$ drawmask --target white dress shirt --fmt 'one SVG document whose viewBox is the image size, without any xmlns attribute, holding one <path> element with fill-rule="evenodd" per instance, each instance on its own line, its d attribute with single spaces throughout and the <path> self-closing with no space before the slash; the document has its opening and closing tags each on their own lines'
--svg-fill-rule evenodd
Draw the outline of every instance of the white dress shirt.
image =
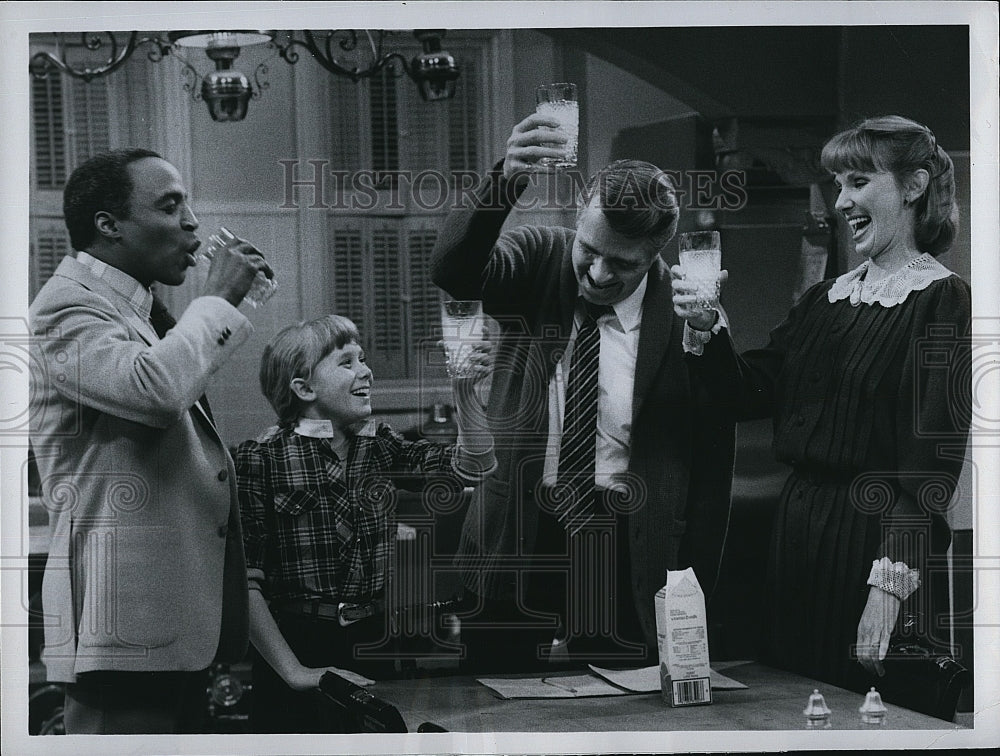
<svg viewBox="0 0 1000 756">
<path fill-rule="evenodd" d="M 598 408 L 595 471 L 595 485 L 604 488 L 627 491 L 626 478 L 630 456 L 634 378 L 642 315 L 642 304 L 648 281 L 647 275 L 631 295 L 613 306 L 614 313 L 601 316 L 596 323 L 601 334 L 598 382 Z M 552 486 L 556 484 L 565 402 L 565 385 L 568 378 L 576 335 L 583 320 L 583 306 L 578 303 L 569 344 L 561 360 L 556 367 L 549 385 L 549 428 L 543 477 L 543 484 Z"/>
</svg>

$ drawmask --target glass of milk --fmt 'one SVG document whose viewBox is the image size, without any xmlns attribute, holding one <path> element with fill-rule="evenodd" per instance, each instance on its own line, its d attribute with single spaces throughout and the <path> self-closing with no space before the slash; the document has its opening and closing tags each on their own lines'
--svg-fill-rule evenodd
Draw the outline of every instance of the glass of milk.
<svg viewBox="0 0 1000 756">
<path fill-rule="evenodd" d="M 565 148 L 564 156 L 559 158 L 547 157 L 540 158 L 538 162 L 540 167 L 552 169 L 575 167 L 577 163 L 579 124 L 579 111 L 576 84 L 563 82 L 541 85 L 536 89 L 536 112 L 557 121 L 560 125 L 555 129 L 567 138 L 566 144 L 552 144 L 557 148 Z"/>
<path fill-rule="evenodd" d="M 441 311 L 443 342 L 446 358 L 446 366 L 449 377 L 455 378 L 470 377 L 475 366 L 471 358 L 476 349 L 475 345 L 483 340 L 482 333 L 483 321 L 482 302 L 478 300 L 442 300 Z"/>
<path fill-rule="evenodd" d="M 719 231 L 697 231 L 681 234 L 679 238 L 679 262 L 685 279 L 696 284 L 699 305 L 706 308 L 715 306 L 718 302 L 720 287 L 718 278 L 721 268 L 721 247 Z"/>
<path fill-rule="evenodd" d="M 243 301 L 256 308 L 262 305 L 274 294 L 278 287 L 277 281 L 272 278 L 268 278 L 263 271 L 259 271 L 251 287 L 245 295 Z M 220 226 L 218 233 L 209 236 L 207 245 L 201 248 L 196 258 L 199 262 L 211 260 L 217 251 L 239 242 L 239 238 L 224 226 Z"/>
</svg>

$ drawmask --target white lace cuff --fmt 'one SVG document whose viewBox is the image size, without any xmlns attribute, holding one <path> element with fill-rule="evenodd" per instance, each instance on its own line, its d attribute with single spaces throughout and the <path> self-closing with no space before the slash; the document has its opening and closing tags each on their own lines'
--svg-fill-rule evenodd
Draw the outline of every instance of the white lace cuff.
<svg viewBox="0 0 1000 756">
<path fill-rule="evenodd" d="M 873 562 L 867 585 L 878 588 L 897 597 L 902 601 L 909 597 L 912 593 L 920 587 L 919 569 L 910 569 L 904 562 L 891 562 L 887 556 Z"/>
<path fill-rule="evenodd" d="M 682 341 L 683 351 L 698 356 L 703 354 L 704 345 L 710 341 L 713 335 L 717 335 L 723 327 L 728 329 L 728 319 L 721 305 L 717 305 L 714 309 L 719 316 L 710 331 L 703 331 L 692 328 L 687 321 L 684 326 Z"/>
</svg>

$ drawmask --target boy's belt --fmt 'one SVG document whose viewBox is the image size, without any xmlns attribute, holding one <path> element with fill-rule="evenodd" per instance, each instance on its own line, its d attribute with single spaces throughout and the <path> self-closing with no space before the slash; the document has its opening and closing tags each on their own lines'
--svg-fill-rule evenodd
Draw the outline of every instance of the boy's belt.
<svg viewBox="0 0 1000 756">
<path fill-rule="evenodd" d="M 284 613 L 305 615 L 316 619 L 335 620 L 342 626 L 347 626 L 360 620 L 382 614 L 386 611 L 386 604 L 385 599 L 380 597 L 366 602 L 358 603 L 342 602 L 338 603 L 315 600 L 293 600 L 280 604 L 277 611 Z"/>
</svg>

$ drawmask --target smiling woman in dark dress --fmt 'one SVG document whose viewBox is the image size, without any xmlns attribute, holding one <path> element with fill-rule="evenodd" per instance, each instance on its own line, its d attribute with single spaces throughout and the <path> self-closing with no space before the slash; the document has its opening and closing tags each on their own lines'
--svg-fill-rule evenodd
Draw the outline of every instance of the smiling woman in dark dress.
<svg viewBox="0 0 1000 756">
<path fill-rule="evenodd" d="M 688 321 L 690 344 L 701 375 L 721 401 L 731 401 L 741 419 L 770 416 L 774 421 L 774 453 L 791 468 L 777 511 L 767 569 L 766 662 L 844 687 L 864 691 L 881 674 L 890 636 L 947 646 L 947 576 L 944 555 L 951 539 L 945 515 L 962 466 L 969 421 L 968 393 L 971 296 L 968 284 L 935 260 L 954 240 L 957 220 L 952 162 L 926 127 L 897 115 L 868 120 L 833 137 L 822 150 L 823 166 L 833 174 L 839 193 L 836 206 L 849 223 L 857 251 L 867 258 L 858 268 L 809 288 L 763 348 L 736 355 L 717 311 L 704 308 L 674 268 L 675 310 Z"/>
</svg>

